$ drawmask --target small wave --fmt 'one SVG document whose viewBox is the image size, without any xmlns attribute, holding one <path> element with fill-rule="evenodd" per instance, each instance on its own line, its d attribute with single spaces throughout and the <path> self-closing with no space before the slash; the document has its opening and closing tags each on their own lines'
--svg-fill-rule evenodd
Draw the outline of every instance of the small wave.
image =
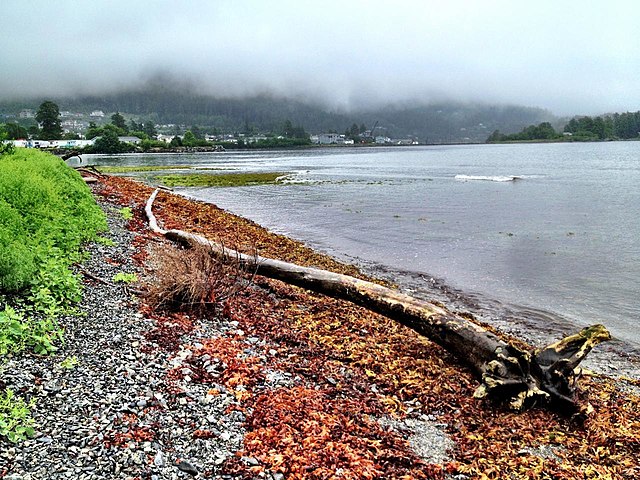
<svg viewBox="0 0 640 480">
<path fill-rule="evenodd" d="M 518 180 L 525 178 L 521 176 L 485 176 L 463 175 L 457 175 L 453 178 L 460 181 L 482 181 L 505 182 L 510 182 Z"/>
</svg>

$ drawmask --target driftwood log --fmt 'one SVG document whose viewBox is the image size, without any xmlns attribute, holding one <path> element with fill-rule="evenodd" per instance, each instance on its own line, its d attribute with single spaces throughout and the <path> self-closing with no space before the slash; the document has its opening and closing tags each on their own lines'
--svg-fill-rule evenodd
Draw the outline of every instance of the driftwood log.
<svg viewBox="0 0 640 480">
<path fill-rule="evenodd" d="M 165 230 L 159 227 L 152 210 L 153 203 L 158 193 L 157 189 L 149 199 L 145 208 L 151 229 L 171 240 L 186 245 L 202 244 L 231 260 L 257 269 L 259 275 L 278 280 L 333 297 L 347 300 L 395 320 L 440 345 L 470 367 L 482 381 L 475 393 L 476 398 L 487 398 L 507 403 L 513 409 L 520 410 L 538 404 L 547 404 L 558 410 L 574 413 L 579 409 L 574 397 L 577 374 L 576 367 L 595 345 L 612 337 L 603 325 L 594 325 L 535 352 L 524 351 L 504 341 L 491 332 L 472 322 L 432 303 L 417 299 L 390 288 L 349 276 L 253 255 L 247 255 L 223 247 L 201 236 L 179 230 Z"/>
</svg>

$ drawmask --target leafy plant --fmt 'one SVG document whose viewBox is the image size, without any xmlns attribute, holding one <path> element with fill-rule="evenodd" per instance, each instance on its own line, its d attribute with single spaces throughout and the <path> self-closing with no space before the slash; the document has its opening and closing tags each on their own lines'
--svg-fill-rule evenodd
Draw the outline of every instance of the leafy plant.
<svg viewBox="0 0 640 480">
<path fill-rule="evenodd" d="M 38 354 L 47 354 L 56 351 L 56 343 L 62 340 L 63 331 L 55 318 L 62 313 L 73 312 L 71 305 L 81 299 L 80 281 L 70 270 L 71 264 L 82 259 L 81 243 L 97 238 L 97 232 L 106 229 L 105 217 L 90 191 L 77 172 L 70 168 L 59 158 L 36 150 L 16 149 L 15 153 L 4 157 L 0 163 L 0 295 L 13 300 L 14 309 L 5 302 L 4 310 L 0 312 L 0 355 L 15 354 L 28 349 Z"/>
<path fill-rule="evenodd" d="M 120 213 L 122 217 L 126 220 L 130 220 L 133 219 L 133 215 L 132 211 L 130 207 L 124 207 L 120 209 Z"/>
<path fill-rule="evenodd" d="M 80 175 L 55 156 L 31 149 L 16 149 L 15 154 L 3 156 L 0 165 L 0 292 L 16 292 L 31 288 L 34 279 L 42 269 L 42 260 L 52 256 L 67 267 L 79 258 L 80 245 L 84 242 L 95 238 L 98 231 L 106 229 L 105 217 Z"/>
<path fill-rule="evenodd" d="M 72 357 L 67 357 L 59 363 L 60 368 L 69 370 L 73 369 L 79 365 L 79 362 L 76 356 L 70 356 Z"/>
<path fill-rule="evenodd" d="M 9 137 L 6 130 L 7 127 L 6 124 L 0 124 L 0 156 L 13 154 L 15 152 L 15 148 L 12 142 L 4 143 Z"/>
<path fill-rule="evenodd" d="M 134 283 L 138 281 L 138 276 L 134 273 L 130 273 L 120 272 L 116 274 L 115 274 L 112 279 L 114 283 L 122 283 L 129 284 Z"/>
<path fill-rule="evenodd" d="M 28 403 L 19 398 L 15 397 L 12 390 L 8 389 L 2 394 L 0 394 L 0 436 L 7 438 L 10 442 L 17 443 L 17 442 L 33 436 L 35 432 L 34 428 L 35 423 L 31 415 L 31 409 L 35 403 L 35 399 Z"/>
<path fill-rule="evenodd" d="M 15 152 L 15 148 L 13 144 L 11 143 L 5 143 L 0 140 L 0 156 L 13 154 Z"/>
<path fill-rule="evenodd" d="M 4 311 L 0 311 L 0 356 L 4 356 L 10 353 L 16 352 L 25 349 L 27 333 L 29 328 L 28 324 L 24 321 L 23 317 L 12 308 L 7 306 Z"/>
<path fill-rule="evenodd" d="M 37 311 L 54 314 L 68 311 L 68 305 L 78 302 L 81 298 L 81 289 L 79 280 L 68 268 L 63 260 L 56 256 L 54 252 L 45 255 L 41 263 L 42 267 L 37 273 L 32 281 L 29 299 L 33 304 Z"/>
<path fill-rule="evenodd" d="M 11 354 L 16 354 L 30 348 L 37 354 L 48 354 L 58 350 L 54 343 L 63 339 L 63 331 L 56 319 L 52 316 L 46 316 L 41 318 L 33 317 L 28 317 L 9 306 L 6 306 L 4 311 L 0 311 L 0 356 L 5 356 Z"/>
<path fill-rule="evenodd" d="M 98 236 L 95 238 L 95 242 L 102 245 L 109 247 L 112 247 L 116 245 L 114 241 L 109 238 L 101 236 Z"/>
</svg>

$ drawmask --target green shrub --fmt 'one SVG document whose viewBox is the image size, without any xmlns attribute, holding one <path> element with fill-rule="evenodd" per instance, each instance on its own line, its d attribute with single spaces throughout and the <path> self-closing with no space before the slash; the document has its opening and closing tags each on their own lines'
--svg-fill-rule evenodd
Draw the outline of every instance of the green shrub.
<svg viewBox="0 0 640 480">
<path fill-rule="evenodd" d="M 55 280 L 61 280 L 61 269 L 80 259 L 80 244 L 96 238 L 97 232 L 106 229 L 104 214 L 97 205 L 90 191 L 77 172 L 70 168 L 58 157 L 31 149 L 16 149 L 15 154 L 0 157 L 0 293 L 21 291 L 46 282 L 47 271 L 53 268 Z M 70 284 L 65 280 L 62 289 Z"/>
<path fill-rule="evenodd" d="M 4 305 L 0 306 L 0 358 L 29 349 L 37 354 L 49 354 L 57 350 L 56 344 L 62 340 L 63 330 L 55 318 L 62 312 L 69 311 L 71 304 L 80 300 L 81 292 L 79 281 L 70 270 L 71 264 L 82 258 L 81 243 L 97 238 L 97 232 L 106 229 L 105 217 L 80 175 L 55 156 L 34 150 L 16 149 L 13 153 L 0 156 L 0 299 Z M 34 434 L 34 424 L 30 411 L 34 402 L 28 404 L 8 390 L 0 393 L 0 436 L 16 443 Z M 18 308 L 13 308 L 5 303 L 9 297 Z"/>
<path fill-rule="evenodd" d="M 28 348 L 33 350 L 37 354 L 48 354 L 57 350 L 54 343 L 62 339 L 63 330 L 62 330 L 53 316 L 38 317 L 27 317 L 6 305 L 4 311 L 0 311 L 0 357 L 12 354 L 17 354 Z"/>
</svg>

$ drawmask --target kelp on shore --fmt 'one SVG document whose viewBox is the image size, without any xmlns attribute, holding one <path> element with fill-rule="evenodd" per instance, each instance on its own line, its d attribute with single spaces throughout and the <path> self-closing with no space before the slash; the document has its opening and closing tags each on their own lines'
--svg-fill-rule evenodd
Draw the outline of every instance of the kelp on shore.
<svg viewBox="0 0 640 480">
<path fill-rule="evenodd" d="M 471 374 L 438 346 L 390 320 L 348 303 L 309 293 L 297 288 L 257 277 L 256 288 L 247 289 L 225 306 L 224 314 L 238 322 L 244 332 L 264 339 L 277 346 L 274 362 L 279 370 L 294 372 L 316 388 L 291 387 L 265 392 L 251 386 L 259 384 L 260 371 L 250 365 L 238 366 L 245 389 L 243 406 L 254 413 L 248 417 L 244 453 L 259 459 L 263 465 L 288 474 L 292 478 L 327 478 L 322 461 L 342 470 L 344 478 L 442 478 L 445 472 L 466 474 L 474 478 L 637 478 L 640 474 L 640 399 L 629 390 L 620 390 L 611 378 L 582 378 L 582 397 L 594 406 L 594 412 L 583 424 L 539 409 L 516 415 L 471 398 L 476 384 Z M 358 276 L 356 267 L 341 264 L 286 237 L 272 234 L 256 224 L 203 203 L 190 201 L 175 195 L 164 194 L 157 199 L 156 214 L 165 227 L 191 231 L 246 252 L 259 251 L 261 255 Z M 382 434 L 378 424 L 369 423 L 363 415 L 384 416 L 427 415 L 442 423 L 455 443 L 451 461 L 442 466 L 428 466 L 412 453 L 406 443 Z M 114 177 L 103 180 L 102 193 L 121 203 L 135 207 L 137 228 L 143 230 L 143 207 L 152 189 L 139 183 Z M 229 344 L 210 342 L 208 354 L 229 355 Z M 229 377 L 229 387 L 237 387 L 239 377 Z M 328 404 L 340 413 L 333 415 L 323 409 Z M 305 424 L 317 426 L 307 431 Z M 240 463 L 228 467 L 241 469 Z"/>
</svg>

